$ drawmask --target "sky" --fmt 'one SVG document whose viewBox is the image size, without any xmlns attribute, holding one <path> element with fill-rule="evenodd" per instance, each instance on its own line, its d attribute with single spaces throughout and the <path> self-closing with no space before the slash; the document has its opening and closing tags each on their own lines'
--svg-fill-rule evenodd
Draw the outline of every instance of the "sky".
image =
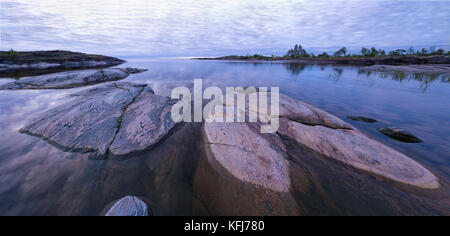
<svg viewBox="0 0 450 236">
<path fill-rule="evenodd" d="M 7 50 L 68 50 L 119 56 L 179 57 L 202 56 L 219 56 L 235 54 L 249 54 L 258 53 L 266 55 L 276 54 L 282 55 L 295 44 L 301 44 L 309 50 L 315 52 L 335 50 L 343 45 L 352 50 L 358 50 L 362 47 L 382 47 L 386 49 L 438 46 L 450 50 L 450 0 L 430 1 L 362 0 L 280 0 L 276 1 L 252 0 L 211 0 L 207 1 L 189 0 L 99 0 L 95 1 L 79 0 L 0 0 L 1 12 L 0 31 L 0 50 Z"/>
</svg>

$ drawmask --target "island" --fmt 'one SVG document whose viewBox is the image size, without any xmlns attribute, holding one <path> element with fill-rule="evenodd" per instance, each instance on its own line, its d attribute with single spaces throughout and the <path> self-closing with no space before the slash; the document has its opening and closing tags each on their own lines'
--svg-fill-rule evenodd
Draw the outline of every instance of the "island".
<svg viewBox="0 0 450 236">
<path fill-rule="evenodd" d="M 19 78 L 21 77 L 39 75 L 70 70 L 102 68 L 119 65 L 126 61 L 117 58 L 106 56 L 59 50 L 49 51 L 16 51 L 12 49 L 8 51 L 0 51 L 0 78 L 9 77 Z"/>
<path fill-rule="evenodd" d="M 284 55 L 280 56 L 275 55 L 267 56 L 258 54 L 248 55 L 234 55 L 219 57 L 213 57 L 193 58 L 199 60 L 214 60 L 237 61 L 250 61 L 254 62 L 265 61 L 277 61 L 293 63 L 328 65 L 328 64 L 337 65 L 361 66 L 368 70 L 388 72 L 392 71 L 421 72 L 435 74 L 445 74 L 450 73 L 450 52 L 443 49 L 437 49 L 434 47 L 427 49 L 423 48 L 417 51 L 412 47 L 407 50 L 403 49 L 394 50 L 387 53 L 382 49 L 378 49 L 374 47 L 370 48 L 362 48 L 360 53 L 349 53 L 347 48 L 343 47 L 332 54 L 325 52 L 317 55 L 311 52 L 307 52 L 300 44 L 297 44 Z"/>
</svg>

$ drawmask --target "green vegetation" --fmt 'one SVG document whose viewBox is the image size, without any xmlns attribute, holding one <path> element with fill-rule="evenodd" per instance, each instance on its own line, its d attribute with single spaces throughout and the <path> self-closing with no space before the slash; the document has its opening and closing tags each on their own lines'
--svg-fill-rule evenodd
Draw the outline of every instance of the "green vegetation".
<svg viewBox="0 0 450 236">
<path fill-rule="evenodd" d="M 18 52 L 17 52 L 12 49 L 9 51 L 8 50 L 8 55 L 11 60 L 15 60 L 17 59 L 19 55 Z"/>
<path fill-rule="evenodd" d="M 332 56 L 325 52 L 322 53 L 316 56 L 312 53 L 307 53 L 301 45 L 295 45 L 294 49 L 289 50 L 285 57 L 290 58 L 296 58 L 300 57 L 307 58 L 352 58 L 371 57 L 394 56 L 425 56 L 446 55 L 450 55 L 450 51 L 446 52 L 440 48 L 432 47 L 428 49 L 424 48 L 416 51 L 412 46 L 408 50 L 402 49 L 397 49 L 386 53 L 386 51 L 382 49 L 378 49 L 374 47 L 368 48 L 363 47 L 360 52 L 360 54 L 349 54 L 347 48 L 343 47 L 332 54 Z"/>
<path fill-rule="evenodd" d="M 294 58 L 304 58 L 311 57 L 311 55 L 307 53 L 305 49 L 300 45 L 295 45 L 294 48 L 289 50 L 285 56 L 285 57 Z"/>
<path fill-rule="evenodd" d="M 240 56 L 234 55 L 221 58 L 224 59 L 236 59 L 245 60 L 249 59 L 264 60 L 270 60 L 310 58 L 368 58 L 390 56 L 430 56 L 445 55 L 450 56 L 450 51 L 446 51 L 440 48 L 436 50 L 436 47 L 430 47 L 429 49 L 423 48 L 416 51 L 412 46 L 408 50 L 402 49 L 398 49 L 391 51 L 387 52 L 382 49 L 378 49 L 374 47 L 369 48 L 363 47 L 359 53 L 350 54 L 347 48 L 343 47 L 338 50 L 332 54 L 329 54 L 326 52 L 316 55 L 313 53 L 308 53 L 306 49 L 300 44 L 296 44 L 293 48 L 289 50 L 284 56 L 278 56 L 274 55 L 270 56 L 264 56 L 259 54 Z"/>
</svg>

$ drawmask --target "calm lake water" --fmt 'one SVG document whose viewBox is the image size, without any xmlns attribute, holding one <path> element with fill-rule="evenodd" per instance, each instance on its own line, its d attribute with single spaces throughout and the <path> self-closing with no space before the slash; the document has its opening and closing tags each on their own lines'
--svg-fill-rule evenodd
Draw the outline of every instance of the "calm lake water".
<svg viewBox="0 0 450 236">
<path fill-rule="evenodd" d="M 216 61 L 202 61 L 186 59 L 133 59 L 123 65 L 150 69 L 146 72 L 130 76 L 123 81 L 148 84 L 160 95 L 170 95 L 171 88 L 178 86 L 191 87 L 195 78 L 203 78 L 203 86 L 233 86 L 280 87 L 280 92 L 314 105 L 339 117 L 363 131 L 373 138 L 406 154 L 426 167 L 439 177 L 444 189 L 430 197 L 440 203 L 422 214 L 449 214 L 450 144 L 450 116 L 450 84 L 448 76 L 435 76 L 404 74 L 367 73 L 356 67 L 322 66 L 267 62 L 263 63 Z M 129 194 L 144 197 L 150 201 L 155 215 L 193 215 L 192 201 L 195 197 L 192 188 L 192 179 L 195 171 L 198 152 L 196 145 L 198 135 L 174 137 L 150 152 L 123 161 L 101 160 L 89 160 L 86 155 L 77 153 L 66 153 L 37 138 L 17 132 L 34 114 L 64 102 L 67 95 L 84 88 L 66 90 L 0 91 L 0 215 L 77 215 L 82 214 L 97 215 L 110 202 Z M 394 126 L 412 132 L 425 142 L 417 144 L 400 143 L 379 133 L 376 127 Z M 345 115 L 365 116 L 377 119 L 378 123 L 370 124 L 348 120 Z M 379 207 L 378 211 L 370 212 L 351 212 L 355 214 L 409 214 L 408 210 L 395 212 Z M 10 80 L 0 79 L 0 84 Z M 368 204 L 377 201 L 368 199 Z M 423 205 L 420 200 L 413 203 Z M 326 209 L 319 213 L 328 213 Z"/>
</svg>

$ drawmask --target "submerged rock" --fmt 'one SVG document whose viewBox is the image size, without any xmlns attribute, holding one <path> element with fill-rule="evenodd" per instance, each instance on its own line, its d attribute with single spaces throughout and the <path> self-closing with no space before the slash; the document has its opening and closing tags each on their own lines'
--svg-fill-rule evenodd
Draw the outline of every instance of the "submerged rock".
<svg viewBox="0 0 450 236">
<path fill-rule="evenodd" d="M 387 127 L 385 128 L 378 128 L 377 130 L 383 134 L 394 139 L 402 142 L 411 143 L 418 143 L 423 142 L 422 140 L 415 136 L 409 133 L 408 132 L 398 128 Z"/>
<path fill-rule="evenodd" d="M 91 70 L 86 70 L 62 72 L 58 73 L 23 78 L 0 86 L 0 90 L 37 89 L 64 89 L 84 86 L 106 82 L 111 81 L 123 80 L 131 74 L 143 72 L 147 70 L 131 68 L 107 68 L 109 69 Z"/>
<path fill-rule="evenodd" d="M 171 102 L 166 98 L 154 95 L 152 90 L 143 85 L 138 85 L 130 83 L 112 83 L 79 92 L 71 95 L 72 100 L 43 113 L 19 131 L 37 136 L 67 151 L 93 153 L 97 156 L 104 157 L 109 153 L 113 155 L 125 155 L 135 151 L 139 151 L 151 146 L 161 140 L 174 126 L 170 116 Z"/>
<path fill-rule="evenodd" d="M 450 57 L 440 57 L 436 57 L 436 61 L 439 58 L 440 58 L 443 62 L 446 58 L 447 64 L 439 64 L 415 65 L 375 65 L 367 67 L 363 67 L 360 69 L 369 71 L 388 72 L 402 72 L 417 73 L 440 74 L 449 74 L 450 72 L 450 65 L 448 65 L 450 58 Z"/>
<path fill-rule="evenodd" d="M 138 198 L 133 196 L 127 196 L 119 200 L 109 209 L 105 215 L 106 216 L 147 216 L 149 215 L 149 211 L 146 204 Z"/>
<path fill-rule="evenodd" d="M 368 123 L 374 123 L 378 121 L 376 120 L 371 118 L 360 116 L 351 116 L 350 115 L 346 116 L 348 119 L 356 121 L 360 121 Z"/>
</svg>

